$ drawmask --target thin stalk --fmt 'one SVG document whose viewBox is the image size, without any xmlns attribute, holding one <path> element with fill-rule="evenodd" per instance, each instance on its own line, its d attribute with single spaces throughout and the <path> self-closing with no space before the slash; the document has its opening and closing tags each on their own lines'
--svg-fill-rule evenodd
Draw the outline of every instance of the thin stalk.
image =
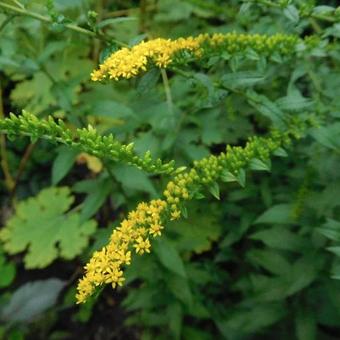
<svg viewBox="0 0 340 340">
<path fill-rule="evenodd" d="M 11 192 L 11 201 L 13 201 L 18 183 L 19 183 L 21 176 L 23 173 L 35 147 L 37 143 L 30 143 L 27 147 L 23 156 L 20 162 L 19 167 L 17 174 L 15 178 L 14 185 Z"/>
<path fill-rule="evenodd" d="M 12 190 L 14 186 L 14 181 L 10 171 L 7 155 L 6 140 L 4 135 L 0 135 L 0 161 L 2 170 L 4 175 L 5 185 L 8 191 L 12 191 Z M 2 88 L 0 83 L 0 118 L 2 119 L 4 118 L 4 114 L 2 96 Z"/>
<path fill-rule="evenodd" d="M 170 87 L 168 78 L 165 69 L 162 69 L 160 70 L 163 82 L 164 90 L 165 90 L 166 100 L 169 112 L 172 114 L 173 112 L 173 101 Z"/>
<path fill-rule="evenodd" d="M 95 32 L 81 27 L 74 24 L 66 23 L 68 24 L 64 24 L 64 27 L 71 30 L 84 35 L 101 40 L 108 42 L 113 42 L 120 46 L 127 46 L 127 44 L 117 40 L 110 36 Z M 53 23 L 52 19 L 49 17 L 21 8 L 4 3 L 0 1 L 0 8 L 3 8 L 5 10 L 16 13 L 16 14 L 33 18 L 46 23 Z"/>
</svg>

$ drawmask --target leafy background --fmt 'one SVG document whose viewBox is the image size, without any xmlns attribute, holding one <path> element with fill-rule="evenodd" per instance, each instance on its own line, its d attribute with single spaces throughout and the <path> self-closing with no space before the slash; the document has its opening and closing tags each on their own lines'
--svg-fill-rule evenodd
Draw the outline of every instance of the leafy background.
<svg viewBox="0 0 340 340">
<path fill-rule="evenodd" d="M 188 218 L 168 225 L 164 236 L 154 242 L 152 254 L 135 258 L 127 273 L 127 284 L 114 292 L 109 286 L 85 305 L 76 307 L 74 297 L 76 283 L 82 272 L 82 267 L 94 250 L 102 246 L 122 217 L 140 201 L 160 196 L 167 176 L 151 176 L 139 170 L 118 164 L 109 166 L 98 159 L 41 141 L 1 139 L 2 171 L 0 175 L 1 227 L 0 270 L 0 337 L 7 339 L 175 339 L 338 339 L 340 335 L 340 173 L 340 102 L 338 90 L 340 85 L 339 15 L 334 10 L 337 1 L 280 1 L 278 7 L 267 1 L 243 1 L 160 0 L 122 1 L 58 0 L 54 1 L 0 1 L 15 6 L 21 6 L 50 18 L 49 24 L 10 12 L 0 13 L 0 45 L 1 117 L 24 109 L 42 118 L 50 114 L 64 119 L 70 128 L 92 125 L 101 133 L 113 132 L 123 143 L 134 142 L 140 155 L 149 150 L 154 156 L 186 166 L 194 160 L 222 150 L 226 144 L 243 145 L 248 136 L 265 134 L 278 113 L 316 113 L 322 120 L 322 126 L 311 130 L 308 136 L 284 154 L 272 159 L 271 172 L 255 171 L 247 177 L 245 189 L 234 183 L 220 186 L 220 201 L 210 195 L 188 206 Z M 152 69 L 137 79 L 115 83 L 98 84 L 90 81 L 90 73 L 105 57 L 118 48 L 114 41 L 102 41 L 68 29 L 64 26 L 70 22 L 92 30 L 100 30 L 109 36 L 132 45 L 144 39 L 160 36 L 174 38 L 208 32 L 290 33 L 304 36 L 314 34 L 319 38 L 315 47 L 305 58 L 286 61 L 276 57 L 268 60 L 251 52 L 231 59 L 226 55 L 209 61 L 209 65 L 189 65 L 190 78 L 168 71 L 171 99 L 167 93 L 159 70 Z M 321 20 L 319 16 L 332 16 L 333 21 Z M 9 174 L 5 175 L 4 161 L 6 157 Z M 215 87 L 216 80 L 225 85 Z"/>
</svg>

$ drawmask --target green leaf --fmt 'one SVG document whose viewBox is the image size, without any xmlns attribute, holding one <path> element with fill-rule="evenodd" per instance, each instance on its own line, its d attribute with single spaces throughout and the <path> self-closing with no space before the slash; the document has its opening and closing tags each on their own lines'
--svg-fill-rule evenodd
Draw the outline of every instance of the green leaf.
<svg viewBox="0 0 340 340">
<path fill-rule="evenodd" d="M 271 250 L 259 250 L 253 249 L 255 250 L 250 250 L 247 254 L 247 258 L 253 263 L 258 265 L 262 267 L 268 271 L 276 275 L 286 275 L 290 273 L 291 267 L 290 263 L 278 252 Z"/>
<path fill-rule="evenodd" d="M 311 129 L 310 133 L 314 139 L 322 145 L 332 150 L 339 150 L 340 146 L 339 138 L 340 130 L 340 123 L 334 123 L 333 125 L 323 126 L 322 126 L 318 128 Z"/>
<path fill-rule="evenodd" d="M 133 192 L 137 191 L 146 192 L 153 196 L 157 196 L 156 190 L 152 182 L 146 173 L 140 170 L 130 166 L 120 165 L 116 165 L 112 170 L 118 182 L 122 184 L 125 191 L 129 192 Z"/>
<path fill-rule="evenodd" d="M 327 247 L 326 249 L 334 254 L 339 257 L 340 257 L 340 246 L 335 246 L 333 247 Z"/>
<path fill-rule="evenodd" d="M 295 318 L 295 328 L 296 336 L 297 340 L 316 340 L 317 338 L 317 323 L 315 315 L 313 310 L 311 306 L 305 307 L 299 307 Z"/>
<path fill-rule="evenodd" d="M 8 304 L 1 310 L 0 317 L 2 320 L 14 322 L 29 322 L 55 304 L 59 294 L 65 285 L 65 282 L 55 278 L 46 280 L 29 282 L 18 288 L 13 294 Z"/>
<path fill-rule="evenodd" d="M 298 23 L 299 19 L 299 12 L 297 8 L 293 5 L 288 5 L 284 10 L 283 12 L 286 17 L 295 24 Z"/>
<path fill-rule="evenodd" d="M 281 304 L 277 303 L 271 304 L 258 304 L 237 309 L 231 313 L 224 319 L 216 321 L 217 326 L 223 335 L 227 338 L 231 337 L 236 338 L 248 333 L 252 333 L 257 331 L 262 330 L 266 327 L 273 324 L 279 320 L 284 317 L 287 312 L 285 307 Z"/>
<path fill-rule="evenodd" d="M 199 209 L 190 210 L 189 219 L 187 220 L 182 220 L 174 221 L 171 229 L 176 235 L 176 248 L 184 252 L 190 251 L 198 254 L 210 250 L 213 242 L 217 240 L 222 233 L 221 226 L 218 220 L 218 216 L 212 212 L 208 214 Z"/>
<path fill-rule="evenodd" d="M 6 225 L 0 232 L 0 238 L 4 243 L 4 250 L 11 254 L 16 254 L 27 250 L 24 260 L 26 268 L 43 268 L 47 266 L 59 257 L 67 259 L 72 259 L 82 251 L 88 245 L 89 237 L 95 231 L 96 225 L 95 221 L 88 221 L 82 224 L 80 222 L 79 214 L 74 212 L 65 213 L 70 207 L 74 200 L 74 197 L 70 195 L 70 190 L 66 187 L 59 188 L 51 187 L 41 191 L 38 195 L 18 203 L 15 214 L 8 221 Z"/>
<path fill-rule="evenodd" d="M 182 277 L 186 277 L 186 273 L 183 262 L 178 252 L 171 242 L 164 237 L 154 240 L 153 245 L 156 254 L 163 265 L 172 272 Z"/>
<path fill-rule="evenodd" d="M 265 162 L 260 159 L 255 158 L 251 160 L 250 164 L 250 168 L 253 170 L 263 171 L 267 171 L 270 172 L 271 168 L 271 164 L 269 159 L 267 162 Z"/>
<path fill-rule="evenodd" d="M 333 219 L 328 218 L 327 221 L 322 227 L 318 228 L 316 230 L 329 239 L 335 241 L 340 241 L 340 222 Z"/>
<path fill-rule="evenodd" d="M 227 74 L 222 77 L 221 81 L 223 86 L 225 86 L 227 89 L 231 87 L 231 88 L 235 88 L 250 87 L 255 85 L 255 84 L 263 82 L 265 79 L 265 75 L 261 73 L 257 72 L 249 71 L 239 71 L 241 72 L 236 72 Z"/>
<path fill-rule="evenodd" d="M 68 147 L 61 147 L 59 150 L 58 155 L 54 161 L 52 167 L 52 185 L 56 185 L 57 184 L 65 177 L 72 167 L 75 161 L 78 152 Z"/>
<path fill-rule="evenodd" d="M 167 307 L 166 313 L 168 316 L 169 323 L 169 327 L 173 335 L 174 340 L 175 339 L 180 339 L 181 332 L 182 328 L 183 313 L 182 308 L 180 303 L 176 302 L 174 302 Z"/>
<path fill-rule="evenodd" d="M 270 100 L 270 99 L 263 95 L 259 95 L 259 94 L 252 90 L 248 90 L 247 93 L 247 98 L 250 105 L 252 106 L 264 116 L 270 119 L 274 124 L 279 126 L 283 126 L 283 122 L 284 114 L 282 110 L 278 107 L 279 106 Z"/>
<path fill-rule="evenodd" d="M 285 250 L 296 251 L 301 251 L 306 248 L 306 243 L 303 238 L 288 230 L 284 227 L 274 227 L 272 228 L 263 230 L 256 232 L 250 236 L 251 239 L 256 240 L 262 241 L 266 245 L 272 248 Z"/>
<path fill-rule="evenodd" d="M 292 206 L 289 204 L 279 204 L 273 206 L 266 211 L 257 218 L 254 222 L 254 224 L 264 223 L 267 224 L 291 224 L 293 220 L 292 219 Z"/>
<path fill-rule="evenodd" d="M 80 215 L 80 222 L 83 223 L 94 215 L 98 210 L 102 206 L 112 190 L 112 182 L 109 178 L 104 178 L 96 180 L 96 184 L 89 193 L 83 203 L 83 206 Z"/>
<path fill-rule="evenodd" d="M 3 254 L 1 248 L 0 250 L 0 274 L 1 272 L 0 279 L 0 288 L 3 288 L 9 286 L 14 279 L 16 274 L 16 268 L 14 264 L 10 262 L 7 262 L 4 254 Z"/>
<path fill-rule="evenodd" d="M 276 149 L 273 154 L 276 156 L 281 157 L 288 157 L 288 155 L 286 151 L 285 149 L 284 151 L 284 149 L 280 147 L 281 148 Z"/>
<path fill-rule="evenodd" d="M 308 286 L 316 279 L 317 275 L 317 269 L 315 265 L 317 262 L 313 257 L 309 256 L 305 256 L 297 260 L 292 267 L 292 269 L 289 280 L 291 281 L 290 287 L 287 292 L 287 296 L 292 295 L 300 291 Z"/>
<path fill-rule="evenodd" d="M 314 102 L 310 99 L 294 93 L 282 98 L 278 99 L 276 103 L 281 110 L 296 112 L 300 111 L 305 110 L 313 106 Z"/>
<path fill-rule="evenodd" d="M 239 184 L 243 187 L 245 187 L 246 179 L 246 173 L 244 169 L 240 169 L 237 176 L 237 180 Z"/>
<path fill-rule="evenodd" d="M 209 190 L 212 195 L 217 199 L 220 200 L 220 191 L 219 186 L 217 182 L 213 182 L 209 187 Z"/>
<path fill-rule="evenodd" d="M 185 305 L 190 308 L 191 307 L 193 302 L 193 298 L 191 290 L 189 285 L 188 278 L 185 278 L 181 276 L 176 275 L 172 275 L 171 273 L 166 274 L 168 275 L 164 275 L 164 279 L 166 280 L 166 284 L 169 289 L 174 296 L 175 297 L 181 302 Z"/>
<path fill-rule="evenodd" d="M 156 68 L 152 68 L 138 80 L 137 87 L 137 91 L 140 95 L 144 95 L 148 93 L 152 89 L 155 87 L 160 77 L 160 73 L 159 69 Z"/>
</svg>

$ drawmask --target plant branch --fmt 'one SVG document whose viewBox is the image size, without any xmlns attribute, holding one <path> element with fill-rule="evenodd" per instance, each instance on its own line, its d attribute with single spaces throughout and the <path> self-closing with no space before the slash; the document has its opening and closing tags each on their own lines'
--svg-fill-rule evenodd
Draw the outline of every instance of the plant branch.
<svg viewBox="0 0 340 340">
<path fill-rule="evenodd" d="M 127 44 L 117 40 L 112 37 L 107 35 L 103 35 L 102 33 L 89 30 L 71 23 L 63 24 L 65 28 L 87 36 L 108 42 L 113 42 L 120 46 L 127 46 Z M 0 8 L 10 12 L 15 13 L 19 15 L 30 17 L 46 23 L 53 23 L 51 18 L 25 9 L 10 5 L 0 1 Z"/>
<path fill-rule="evenodd" d="M 12 190 L 14 186 L 14 181 L 11 175 L 8 162 L 7 155 L 6 142 L 5 137 L 4 135 L 0 135 L 0 161 L 2 170 L 4 174 L 5 184 L 8 191 L 12 191 Z M 1 82 L 0 85 L 0 119 L 4 119 L 4 114 L 2 98 L 2 91 Z"/>
<path fill-rule="evenodd" d="M 171 91 L 168 78 L 165 69 L 161 69 L 160 71 L 161 73 L 164 87 L 168 109 L 171 114 L 173 114 L 173 103 Z"/>
</svg>

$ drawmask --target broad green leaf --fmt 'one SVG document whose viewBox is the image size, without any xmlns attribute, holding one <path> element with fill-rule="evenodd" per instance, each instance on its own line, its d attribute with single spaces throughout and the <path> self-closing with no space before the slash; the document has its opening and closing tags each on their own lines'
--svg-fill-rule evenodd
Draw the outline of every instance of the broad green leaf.
<svg viewBox="0 0 340 340">
<path fill-rule="evenodd" d="M 326 249 L 334 254 L 339 257 L 340 257 L 340 246 L 335 246 L 333 247 L 327 247 Z"/>
<path fill-rule="evenodd" d="M 14 279 L 16 274 L 16 268 L 13 262 L 7 262 L 5 256 L 0 248 L 0 274 L 1 272 L 0 279 L 0 288 L 3 288 L 9 286 Z"/>
<path fill-rule="evenodd" d="M 285 227 L 275 227 L 263 230 L 256 232 L 249 237 L 252 239 L 261 241 L 269 247 L 278 249 L 295 251 L 300 252 L 306 247 L 306 242 L 301 237 L 290 231 Z"/>
<path fill-rule="evenodd" d="M 273 154 L 276 156 L 281 157 L 288 157 L 288 155 L 286 151 L 285 149 L 284 151 L 284 149 L 280 147 L 281 148 L 276 149 Z"/>
<path fill-rule="evenodd" d="M 253 170 L 265 171 L 269 171 L 270 173 L 271 167 L 271 163 L 269 159 L 267 162 L 266 162 L 260 159 L 255 158 L 251 160 L 250 164 L 250 168 Z"/>
<path fill-rule="evenodd" d="M 180 339 L 181 331 L 182 329 L 183 313 L 181 304 L 176 302 L 171 304 L 167 307 L 166 313 L 168 316 L 169 323 L 169 327 L 173 335 L 174 340 L 175 339 Z"/>
<path fill-rule="evenodd" d="M 188 278 L 185 278 L 181 276 L 175 275 L 171 273 L 166 274 L 168 275 L 164 275 L 164 279 L 166 280 L 166 284 L 168 288 L 174 296 L 188 308 L 192 306 L 193 302 L 193 298 L 191 290 L 189 285 Z"/>
<path fill-rule="evenodd" d="M 310 306 L 306 307 L 299 307 L 295 317 L 295 331 L 297 340 L 316 340 L 317 338 L 317 321 L 314 312 Z"/>
<path fill-rule="evenodd" d="M 259 250 L 253 249 L 255 250 L 250 250 L 247 254 L 247 258 L 253 263 L 262 267 L 273 274 L 278 275 L 288 275 L 292 267 L 285 257 L 276 251 L 270 250 Z"/>
<path fill-rule="evenodd" d="M 41 191 L 38 195 L 18 203 L 15 214 L 9 219 L 6 225 L 0 232 L 0 238 L 4 244 L 4 250 L 11 254 L 16 254 L 27 250 L 24 258 L 25 268 L 43 268 L 47 266 L 59 257 L 67 259 L 72 259 L 82 251 L 88 245 L 89 237 L 95 230 L 96 224 L 93 220 L 87 221 L 81 224 L 79 214 L 75 212 L 70 212 L 66 214 L 75 198 L 70 194 L 69 188 L 65 187 L 59 188 L 51 187 Z"/>
<path fill-rule="evenodd" d="M 220 191 L 219 186 L 217 182 L 213 182 L 209 187 L 209 190 L 212 195 L 217 199 L 220 200 Z"/>
<path fill-rule="evenodd" d="M 219 320 L 215 321 L 219 329 L 223 335 L 227 338 L 233 335 L 239 337 L 240 335 L 255 332 L 263 329 L 263 328 L 273 324 L 285 316 L 287 312 L 285 306 L 279 303 L 274 303 L 272 304 L 258 304 L 244 308 L 238 308 L 224 319 Z"/>
<path fill-rule="evenodd" d="M 254 222 L 254 224 L 264 223 L 267 224 L 291 224 L 293 220 L 292 219 L 292 206 L 289 204 L 279 204 L 271 207 L 257 218 Z"/>
<path fill-rule="evenodd" d="M 305 256 L 296 261 L 292 267 L 291 276 L 290 274 L 289 280 L 291 283 L 287 293 L 288 296 L 296 293 L 300 291 L 308 286 L 316 279 L 317 275 L 317 270 L 316 265 L 317 261 L 311 256 Z"/>
<path fill-rule="evenodd" d="M 164 237 L 160 238 L 162 239 L 157 239 L 153 241 L 153 246 L 154 250 L 160 261 L 167 269 L 176 274 L 182 277 L 186 277 L 186 273 L 183 262 L 178 252 L 171 242 Z"/>
<path fill-rule="evenodd" d="M 107 178 L 101 178 L 96 181 L 96 185 L 89 193 L 83 203 L 83 206 L 80 215 L 80 223 L 84 222 L 93 216 L 104 203 L 107 198 L 110 194 L 112 190 L 112 181 Z"/>
<path fill-rule="evenodd" d="M 334 124 L 326 126 L 322 126 L 318 128 L 315 128 L 310 131 L 310 133 L 314 139 L 322 145 L 332 150 L 339 150 L 340 148 L 340 143 L 339 139 L 340 131 L 340 123 L 334 123 Z"/>
<path fill-rule="evenodd" d="M 138 80 L 137 87 L 137 91 L 140 95 L 144 95 L 151 91 L 156 85 L 160 77 L 160 73 L 159 69 L 155 68 L 152 68 Z"/>
<path fill-rule="evenodd" d="M 112 170 L 118 182 L 122 184 L 124 189 L 129 192 L 133 192 L 138 191 L 146 192 L 154 196 L 158 196 L 154 186 L 152 182 L 146 173 L 141 170 L 135 168 L 131 166 L 117 165 Z"/>
<path fill-rule="evenodd" d="M 176 247 L 181 251 L 188 251 L 197 253 L 201 253 L 210 250 L 213 242 L 218 239 L 222 232 L 220 223 L 218 221 L 218 216 L 212 213 L 208 214 L 200 210 L 192 211 L 191 209 L 188 220 L 179 220 L 172 223 L 171 230 L 177 235 L 176 242 Z"/>
<path fill-rule="evenodd" d="M 55 159 L 52 166 L 52 185 L 56 185 L 57 184 L 65 177 L 72 167 L 75 161 L 78 152 L 68 147 L 61 147 L 59 150 L 58 155 Z"/>
<path fill-rule="evenodd" d="M 310 108 L 314 103 L 311 99 L 303 97 L 304 96 L 293 94 L 291 94 L 276 101 L 276 103 L 281 110 L 296 112 Z"/>
<path fill-rule="evenodd" d="M 335 241 L 340 241 L 340 222 L 333 219 L 328 218 L 327 221 L 322 227 L 318 228 L 316 230 L 329 239 Z"/>
<path fill-rule="evenodd" d="M 14 322 L 29 322 L 51 307 L 55 305 L 58 295 L 65 285 L 65 282 L 56 278 L 31 282 L 27 283 L 18 288 L 13 294 L 9 302 L 0 312 L 0 317 L 2 320 Z"/>
<path fill-rule="evenodd" d="M 250 87 L 265 80 L 265 75 L 261 73 L 250 71 L 239 71 L 241 72 L 236 72 L 227 74 L 223 76 L 222 77 L 221 81 L 223 86 L 227 88 L 235 88 Z"/>
<path fill-rule="evenodd" d="M 293 5 L 288 5 L 284 10 L 283 12 L 286 17 L 295 24 L 298 23 L 299 19 L 299 12 L 297 8 Z"/>
<path fill-rule="evenodd" d="M 254 91 L 252 90 L 248 90 L 247 93 L 247 98 L 250 105 L 252 106 L 259 112 L 264 116 L 270 119 L 275 125 L 282 126 L 283 124 L 284 113 L 283 112 L 278 106 L 278 105 L 273 102 L 265 96 L 264 95 L 260 95 Z"/>
</svg>

